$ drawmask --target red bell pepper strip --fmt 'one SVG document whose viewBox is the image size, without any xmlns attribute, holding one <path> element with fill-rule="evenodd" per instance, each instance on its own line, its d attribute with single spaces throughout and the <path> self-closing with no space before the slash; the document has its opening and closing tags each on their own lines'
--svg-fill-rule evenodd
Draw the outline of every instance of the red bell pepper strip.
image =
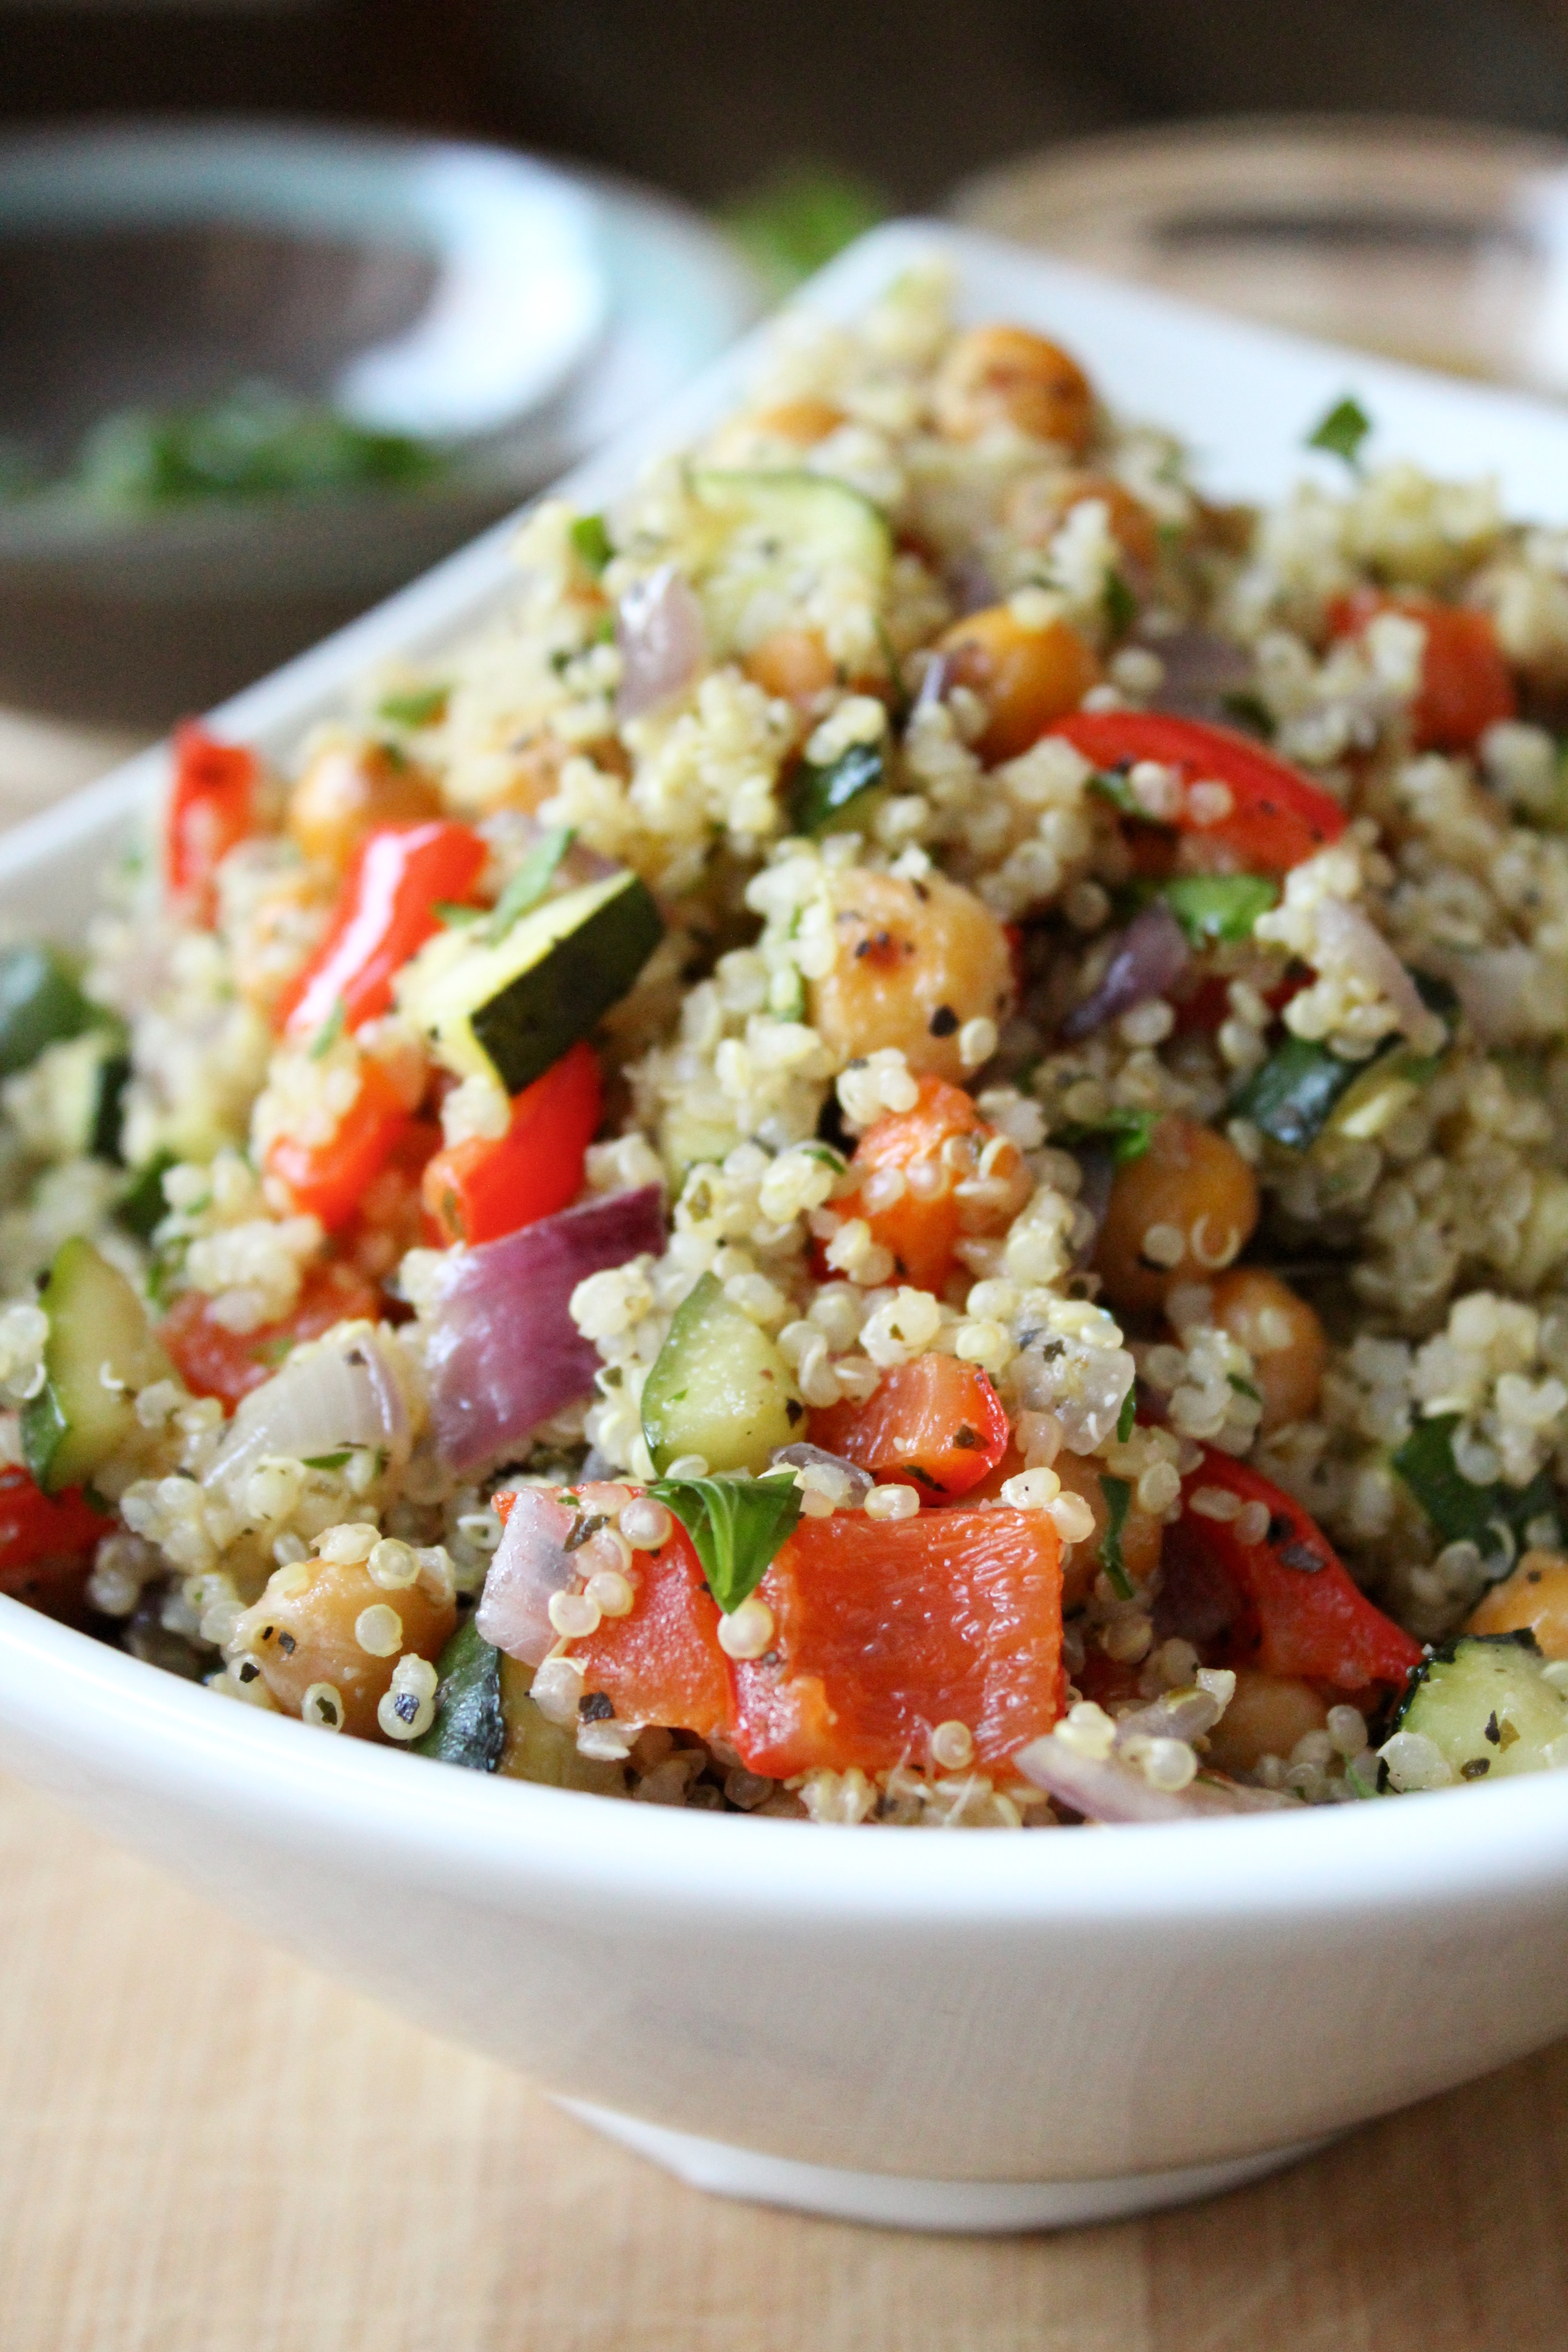
<svg viewBox="0 0 1568 2352">
<path fill-rule="evenodd" d="M 462 902 L 470 897 L 489 854 L 481 837 L 468 825 L 440 819 L 415 826 L 382 828 L 366 837 L 350 867 L 331 928 L 313 958 L 281 1000 L 277 1024 L 291 1038 L 303 1039 L 318 1034 L 342 1004 L 341 1024 L 350 1033 L 391 1007 L 395 974 L 439 928 L 437 902 Z"/>
<path fill-rule="evenodd" d="M 658 1552 L 637 1552 L 632 1572 L 637 1595 L 626 1617 L 603 1620 L 598 1632 L 572 1644 L 570 1654 L 584 1673 L 584 1697 L 607 1696 L 620 1720 L 690 1730 L 708 1739 L 726 1735 L 731 1706 L 729 1663 L 718 1643 L 719 1613 L 689 1538 L 678 1521 Z"/>
<path fill-rule="evenodd" d="M 879 1481 L 911 1485 L 925 1502 L 939 1504 L 973 1489 L 1002 1461 L 1010 1442 L 1008 1417 L 991 1381 L 977 1366 L 930 1351 L 886 1372 L 869 1400 L 858 1404 L 846 1401 L 813 1412 L 810 1426 L 812 1442 L 872 1473 Z"/>
<path fill-rule="evenodd" d="M 26 1469 L 10 1465 L 0 1470 L 0 1591 L 15 1592 L 26 1585 L 28 1572 L 46 1560 L 81 1556 L 110 1530 L 115 1521 L 91 1507 L 79 1488 L 69 1488 L 54 1496 L 45 1496 Z"/>
<path fill-rule="evenodd" d="M 285 1134 L 268 1148 L 267 1171 L 288 1185 L 299 1212 L 316 1215 L 329 1232 L 339 1231 L 353 1220 L 366 1189 L 387 1165 L 415 1122 L 400 1091 L 383 1066 L 369 1057 L 362 1063 L 359 1090 L 332 1135 L 322 1141 L 305 1142 Z"/>
<path fill-rule="evenodd" d="M 1232 795 L 1232 810 L 1211 824 L 1200 824 L 1187 813 L 1169 820 L 1177 829 L 1214 844 L 1247 872 L 1286 872 L 1338 838 L 1345 828 L 1346 815 L 1336 801 L 1258 742 L 1231 730 L 1157 712 L 1079 711 L 1058 721 L 1047 732 L 1067 739 L 1100 772 L 1110 773 L 1144 761 L 1179 771 L 1184 785 L 1210 780 L 1226 785 Z"/>
<path fill-rule="evenodd" d="M 174 730 L 174 771 L 166 808 L 163 847 L 165 884 L 171 900 L 186 920 L 210 929 L 218 910 L 215 875 L 221 860 L 253 830 L 259 767 L 255 754 L 244 747 L 223 744 L 212 738 L 195 721 L 185 721 Z"/>
<path fill-rule="evenodd" d="M 585 1153 L 600 1122 L 603 1083 L 597 1056 L 586 1040 L 579 1040 L 558 1063 L 514 1097 L 508 1131 L 499 1139 L 476 1137 L 437 1152 L 425 1170 L 422 1191 L 425 1206 L 443 1244 L 477 1244 L 498 1239 L 570 1205 L 583 1187 Z"/>
<path fill-rule="evenodd" d="M 1018 1748 L 1048 1729 L 1061 1709 L 1061 1543 L 1045 1511 L 977 1510 L 959 1507 L 879 1523 L 856 1511 L 801 1521 L 757 1588 L 775 1625 L 768 1655 L 732 1666 L 734 1698 L 729 1740 L 751 1770 L 775 1779 L 816 1769 L 884 1770 L 908 1759 L 919 1769 L 927 1763 L 930 1734 L 942 1723 L 958 1720 L 971 1731 L 979 1767 L 1003 1769 Z"/>
<path fill-rule="evenodd" d="M 1410 713 L 1416 748 L 1451 751 L 1469 749 L 1489 724 L 1516 716 L 1518 705 L 1514 682 L 1489 615 L 1473 608 L 1448 605 L 1419 593 L 1394 594 L 1365 589 L 1333 601 L 1327 616 L 1331 636 L 1358 636 L 1380 612 L 1396 612 L 1420 622 L 1426 632 L 1419 689 Z"/>
<path fill-rule="evenodd" d="M 1376 1684 L 1399 1688 L 1423 1655 L 1422 1647 L 1360 1591 L 1310 1516 L 1293 1498 L 1253 1469 L 1217 1451 L 1209 1448 L 1184 1483 L 1184 1516 L 1166 1535 L 1166 1580 L 1182 1575 L 1182 1553 L 1194 1550 L 1221 1574 L 1241 1606 L 1223 1636 L 1226 1662 L 1258 1665 L 1264 1672 L 1321 1683 L 1352 1693 Z M 1193 1496 L 1204 1487 L 1221 1489 L 1245 1506 L 1259 1502 L 1268 1510 L 1268 1528 L 1258 1542 L 1241 1541 L 1235 1520 L 1215 1519 L 1192 1510 Z"/>
</svg>

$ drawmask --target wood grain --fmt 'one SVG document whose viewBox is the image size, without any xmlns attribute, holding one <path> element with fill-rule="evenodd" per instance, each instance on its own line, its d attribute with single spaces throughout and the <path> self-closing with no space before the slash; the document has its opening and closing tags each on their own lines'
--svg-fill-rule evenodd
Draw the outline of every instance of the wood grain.
<svg viewBox="0 0 1568 2352">
<path fill-rule="evenodd" d="M 1364 2133 L 1290 2173 L 1207 2206 L 1077 2234 L 1003 2241 L 921 2238 L 824 2222 L 705 2199 L 591 2135 L 501 2069 L 420 2033 L 285 1958 L 31 1793 L 0 1781 L 0 2335 L 5 2352 L 1527 2352 L 1559 2341 L 1568 2268 L 1568 2046 Z"/>
</svg>

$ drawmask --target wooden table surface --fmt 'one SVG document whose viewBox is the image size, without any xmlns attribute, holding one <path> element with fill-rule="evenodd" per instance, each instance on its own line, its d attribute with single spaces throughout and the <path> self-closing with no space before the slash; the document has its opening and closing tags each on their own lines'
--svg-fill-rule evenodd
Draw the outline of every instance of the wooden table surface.
<svg viewBox="0 0 1568 2352">
<path fill-rule="evenodd" d="M 1513 2352 L 1560 2344 L 1568 2280 L 1568 2044 L 1356 2136 L 1292 2171 L 1202 2207 L 1059 2236 L 989 2241 L 904 2236 L 705 2199 L 566 2118 L 521 2079 L 420 2032 L 285 1958 L 32 1793 L 0 1780 L 0 2352 Z M 0 713 L 0 825 L 94 773 L 128 745 Z"/>
</svg>

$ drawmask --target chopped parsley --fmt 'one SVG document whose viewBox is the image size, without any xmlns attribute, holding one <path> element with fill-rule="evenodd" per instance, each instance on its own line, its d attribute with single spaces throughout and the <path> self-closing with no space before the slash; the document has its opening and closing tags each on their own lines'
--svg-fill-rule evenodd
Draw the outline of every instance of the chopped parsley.
<svg viewBox="0 0 1568 2352">
<path fill-rule="evenodd" d="M 1102 1474 L 1100 1482 L 1109 1515 L 1107 1528 L 1100 1544 L 1099 1557 L 1105 1574 L 1118 1598 L 1128 1601 L 1134 1597 L 1134 1587 L 1125 1567 L 1122 1552 L 1122 1536 L 1131 1500 L 1131 1482 L 1109 1474 Z"/>
<path fill-rule="evenodd" d="M 324 1059 L 342 1034 L 346 1023 L 347 1010 L 345 999 L 340 994 L 309 1047 L 309 1057 L 313 1063 Z"/>
<path fill-rule="evenodd" d="M 544 896 L 561 863 L 575 838 L 574 830 L 556 825 L 543 835 L 506 885 L 488 923 L 484 936 L 487 944 L 498 945 L 518 919 L 538 903 Z"/>
<path fill-rule="evenodd" d="M 1143 1156 L 1149 1150 L 1160 1113 L 1124 1106 L 1114 1106 L 1100 1118 L 1089 1123 L 1073 1122 L 1058 1130 L 1053 1139 L 1067 1149 L 1090 1142 L 1109 1143 L 1114 1163 L 1120 1168 Z"/>
<path fill-rule="evenodd" d="M 1353 395 L 1345 395 L 1329 410 L 1313 431 L 1306 438 L 1305 446 L 1335 455 L 1354 469 L 1360 469 L 1362 446 L 1373 429 L 1372 420 Z"/>
<path fill-rule="evenodd" d="M 603 517 L 598 514 L 578 516 L 571 525 L 568 535 L 573 551 L 587 571 L 596 578 L 605 570 L 614 551 Z"/>
<path fill-rule="evenodd" d="M 438 722 L 446 713 L 451 689 L 446 684 L 389 694 L 376 706 L 376 715 L 386 721 L 411 730 L 418 730 Z"/>
</svg>

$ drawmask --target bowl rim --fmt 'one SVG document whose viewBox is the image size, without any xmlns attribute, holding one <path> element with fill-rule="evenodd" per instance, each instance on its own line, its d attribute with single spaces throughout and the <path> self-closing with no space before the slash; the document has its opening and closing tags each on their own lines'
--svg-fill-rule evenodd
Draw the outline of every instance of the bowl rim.
<svg viewBox="0 0 1568 2352">
<path fill-rule="evenodd" d="M 1030 1927 L 1117 1920 L 1197 1930 L 1216 1916 L 1260 1922 L 1311 1909 L 1355 1918 L 1441 1912 L 1489 1899 L 1550 1905 L 1568 1883 L 1568 1774 L 1548 1773 L 1398 1800 L 1244 1817 L 1073 1832 L 900 1834 L 635 1805 L 468 1772 L 456 1782 L 389 1748 L 341 1740 L 327 1771 L 318 1731 L 207 1692 L 0 1595 L 0 1748 L 15 1768 L 89 1804 L 89 1790 L 116 1780 L 295 1843 L 379 1854 L 471 1898 L 477 1868 L 499 1903 L 519 1903 L 542 1883 L 584 1899 L 612 1887 L 629 1906 L 773 1918 Z M 1313 418 L 1350 382 L 1394 403 L 1405 432 L 1471 451 L 1479 433 L 1510 475 L 1542 462 L 1568 511 L 1568 415 L 1528 396 L 1433 378 L 1422 372 L 1230 318 L 942 223 L 889 223 L 858 241 L 804 290 L 803 306 L 831 321 L 850 318 L 911 262 L 946 256 L 980 305 L 1005 299 L 1047 321 L 1065 311 L 1092 365 L 1100 330 L 1122 371 L 1153 335 L 1184 338 L 1218 381 L 1240 378 L 1239 399 L 1256 408 L 1263 378 L 1291 417 Z M 214 725 L 279 751 L 376 661 L 422 653 L 475 621 L 507 575 L 514 517 L 214 714 Z M 159 745 L 0 839 L 0 898 L 67 907 L 80 898 L 80 873 L 163 785 L 168 746 Z M 688 439 L 723 413 L 755 362 L 767 323 L 550 492 L 597 502 L 616 494 L 645 460 Z"/>
</svg>

